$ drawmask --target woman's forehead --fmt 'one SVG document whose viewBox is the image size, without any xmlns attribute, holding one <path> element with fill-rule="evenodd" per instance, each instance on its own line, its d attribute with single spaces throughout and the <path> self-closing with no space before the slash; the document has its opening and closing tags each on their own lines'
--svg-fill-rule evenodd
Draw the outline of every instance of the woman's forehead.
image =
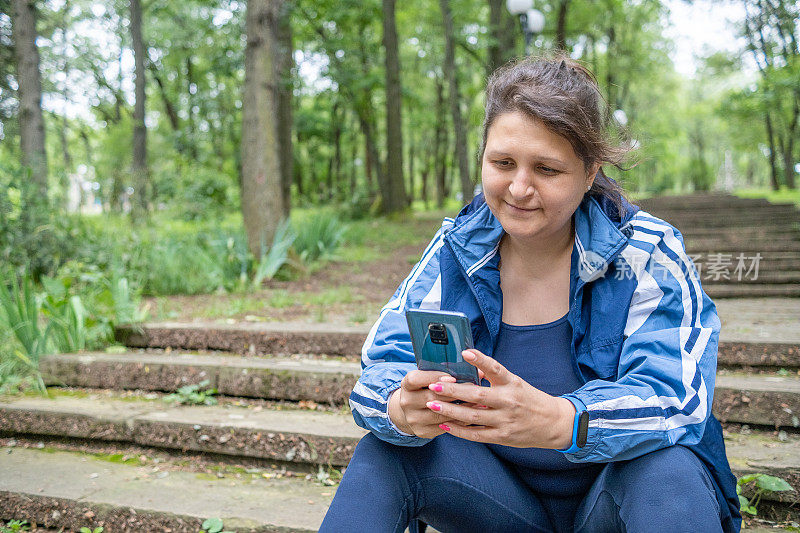
<svg viewBox="0 0 800 533">
<path fill-rule="evenodd" d="M 542 121 L 526 115 L 518 111 L 500 114 L 489 128 L 487 138 L 486 151 L 487 155 L 493 155 L 505 154 L 509 156 L 534 154 L 543 150 L 546 156 L 564 161 L 578 157 L 569 141 L 563 136 L 548 129 Z"/>
</svg>

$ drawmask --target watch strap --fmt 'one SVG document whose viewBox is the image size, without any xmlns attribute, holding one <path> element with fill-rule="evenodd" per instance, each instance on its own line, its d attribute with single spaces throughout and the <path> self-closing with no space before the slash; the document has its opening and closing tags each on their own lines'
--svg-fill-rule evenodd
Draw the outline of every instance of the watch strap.
<svg viewBox="0 0 800 533">
<path fill-rule="evenodd" d="M 567 449 L 557 450 L 561 452 L 567 454 L 575 453 L 585 446 L 588 438 L 588 425 L 589 419 L 588 412 L 583 405 L 569 398 L 575 406 L 576 410 L 574 418 L 571 445 Z"/>
</svg>

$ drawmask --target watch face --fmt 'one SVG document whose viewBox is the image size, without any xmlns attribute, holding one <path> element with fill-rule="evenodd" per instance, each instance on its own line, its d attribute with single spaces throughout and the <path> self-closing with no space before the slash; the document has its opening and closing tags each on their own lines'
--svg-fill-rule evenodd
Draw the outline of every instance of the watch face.
<svg viewBox="0 0 800 533">
<path fill-rule="evenodd" d="M 581 448 L 585 446 L 587 441 L 588 435 L 588 428 L 589 418 L 588 411 L 583 411 L 579 416 L 577 437 L 576 441 L 577 446 Z"/>
</svg>

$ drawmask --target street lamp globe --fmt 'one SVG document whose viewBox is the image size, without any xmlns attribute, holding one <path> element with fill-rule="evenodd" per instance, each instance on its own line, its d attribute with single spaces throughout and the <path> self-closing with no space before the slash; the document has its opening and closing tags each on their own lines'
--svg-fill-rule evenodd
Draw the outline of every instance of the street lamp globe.
<svg viewBox="0 0 800 533">
<path fill-rule="evenodd" d="M 527 22 L 529 31 L 534 34 L 542 33 L 545 25 L 545 18 L 542 12 L 538 10 L 534 9 L 529 9 L 527 12 Z"/>
<path fill-rule="evenodd" d="M 511 14 L 516 15 L 520 15 L 525 14 L 532 9 L 533 5 L 533 0 L 507 0 L 506 3 L 507 8 Z"/>
<path fill-rule="evenodd" d="M 626 113 L 621 109 L 616 109 L 612 115 L 614 119 L 620 126 L 624 127 L 628 124 L 628 119 Z"/>
</svg>

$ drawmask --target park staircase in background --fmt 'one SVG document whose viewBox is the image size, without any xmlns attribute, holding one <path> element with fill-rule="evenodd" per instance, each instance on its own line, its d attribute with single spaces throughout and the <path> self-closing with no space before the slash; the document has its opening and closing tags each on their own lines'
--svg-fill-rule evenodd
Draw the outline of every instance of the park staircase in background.
<svg viewBox="0 0 800 533">
<path fill-rule="evenodd" d="M 711 298 L 760 297 L 800 297 L 800 211 L 792 204 L 776 204 L 760 198 L 746 199 L 723 193 L 700 193 L 691 195 L 657 197 L 634 202 L 644 210 L 669 222 L 682 233 L 688 254 L 695 263 L 704 288 Z"/>
</svg>

